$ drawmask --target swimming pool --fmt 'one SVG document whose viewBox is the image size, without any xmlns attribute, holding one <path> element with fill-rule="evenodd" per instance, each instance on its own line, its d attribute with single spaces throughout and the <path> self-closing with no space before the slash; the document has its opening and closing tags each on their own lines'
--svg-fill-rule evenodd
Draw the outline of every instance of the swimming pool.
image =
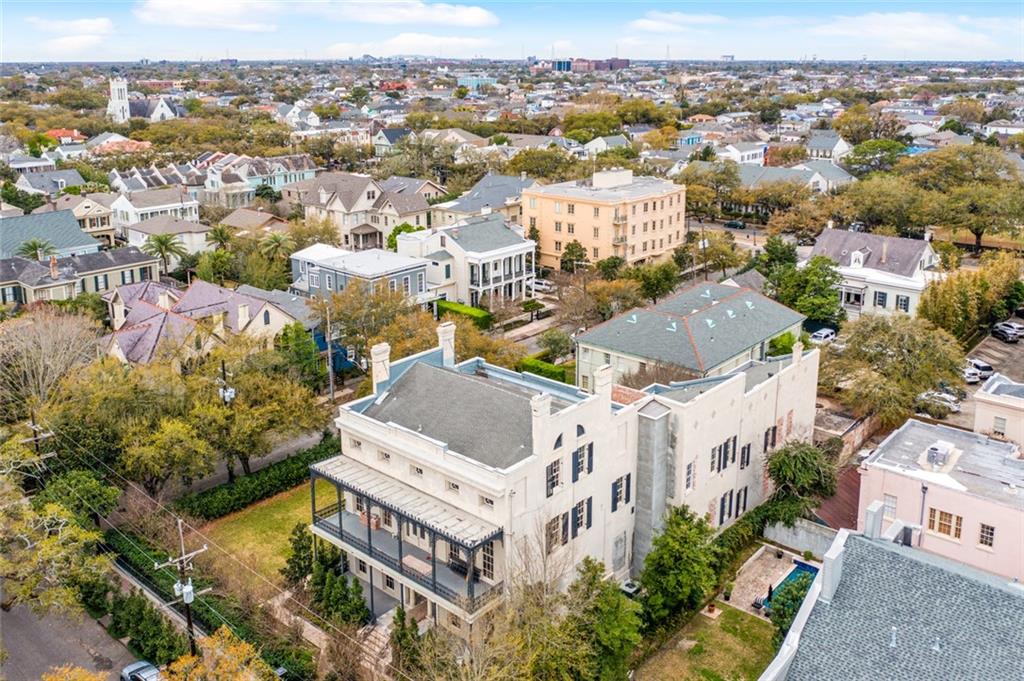
<svg viewBox="0 0 1024 681">
<path fill-rule="evenodd" d="M 805 573 L 810 575 L 813 580 L 819 570 L 817 567 L 802 561 L 794 559 L 794 567 L 779 584 L 773 590 L 775 593 L 785 585 L 797 579 L 800 575 Z M 766 597 L 765 604 L 770 603 L 770 599 Z"/>
</svg>

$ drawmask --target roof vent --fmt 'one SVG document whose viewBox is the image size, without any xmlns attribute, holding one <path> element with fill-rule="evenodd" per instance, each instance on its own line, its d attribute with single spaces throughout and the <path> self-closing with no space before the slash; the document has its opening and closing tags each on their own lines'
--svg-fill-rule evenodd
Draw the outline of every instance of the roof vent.
<svg viewBox="0 0 1024 681">
<path fill-rule="evenodd" d="M 748 300 L 749 301 L 745 301 L 746 306 L 748 310 L 750 310 L 754 309 L 754 304 L 753 302 Z"/>
<path fill-rule="evenodd" d="M 700 294 L 700 296 L 706 298 L 710 298 L 711 294 L 710 289 L 705 289 L 703 293 Z"/>
<path fill-rule="evenodd" d="M 627 323 L 636 324 L 637 322 L 637 316 L 636 314 L 632 314 L 629 318 L 626 319 Z"/>
<path fill-rule="evenodd" d="M 953 449 L 953 444 L 947 441 L 939 440 L 929 446 L 927 453 L 927 461 L 935 467 L 940 468 L 946 464 Z"/>
<path fill-rule="evenodd" d="M 715 323 L 714 321 L 710 319 L 705 319 L 706 323 L 709 328 L 713 328 L 715 327 Z"/>
<path fill-rule="evenodd" d="M 672 321 L 666 329 L 667 330 L 671 332 L 676 332 L 677 330 L 677 323 L 676 321 Z"/>
<path fill-rule="evenodd" d="M 735 313 L 732 309 L 727 309 L 726 312 L 728 318 L 732 319 L 736 317 Z"/>
</svg>

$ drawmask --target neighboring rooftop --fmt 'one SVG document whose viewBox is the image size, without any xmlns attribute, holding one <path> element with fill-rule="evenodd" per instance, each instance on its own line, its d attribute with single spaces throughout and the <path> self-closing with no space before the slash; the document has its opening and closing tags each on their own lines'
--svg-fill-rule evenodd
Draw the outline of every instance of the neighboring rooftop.
<svg viewBox="0 0 1024 681">
<path fill-rule="evenodd" d="M 81 229 L 77 220 L 69 209 L 44 213 L 0 218 L 0 259 L 13 257 L 24 242 L 35 239 L 47 241 L 59 255 L 70 255 L 74 253 L 96 252 L 101 244 Z"/>
<path fill-rule="evenodd" d="M 606 202 L 629 201 L 650 197 L 660 196 L 679 191 L 681 187 L 668 180 L 646 176 L 634 176 L 630 170 L 597 171 L 590 179 L 576 180 L 529 188 L 529 191 L 537 194 Z"/>
<path fill-rule="evenodd" d="M 483 253 L 509 247 L 522 245 L 527 241 L 521 235 L 510 227 L 502 214 L 498 213 L 492 213 L 488 215 L 475 216 L 468 218 L 451 227 L 443 228 L 444 233 L 467 252 Z"/>
<path fill-rule="evenodd" d="M 865 461 L 867 465 L 882 466 L 896 469 L 902 474 L 918 478 L 925 482 L 942 485 L 991 499 L 1004 504 L 1020 504 L 1018 495 L 1024 495 L 1024 460 L 1015 444 L 992 439 L 983 435 L 940 424 L 930 424 L 911 419 L 887 437 Z M 953 447 L 944 464 L 934 465 L 927 460 L 927 449 L 937 443 L 947 443 Z"/>
<path fill-rule="evenodd" d="M 322 267 L 327 267 L 363 279 L 371 279 L 426 264 L 424 259 L 401 255 L 382 249 L 371 249 L 353 252 L 323 244 L 315 244 L 292 254 L 291 258 L 304 260 Z"/>
<path fill-rule="evenodd" d="M 850 267 L 853 253 L 859 251 L 863 253 L 863 267 L 874 269 L 905 277 L 911 277 L 918 271 L 920 262 L 929 246 L 928 241 L 835 229 L 825 229 L 817 238 L 810 257 L 819 256 L 829 257 L 841 267 Z"/>
<path fill-rule="evenodd" d="M 170 234 L 175 235 L 189 233 L 205 233 L 210 231 L 212 227 L 200 223 L 181 219 L 171 215 L 159 215 L 131 225 L 128 229 L 150 235 Z"/>
<path fill-rule="evenodd" d="M 978 392 L 983 392 L 989 394 L 1024 399 L 1024 383 L 1020 383 L 1016 382 L 1004 375 L 999 373 L 994 373 L 981 387 Z"/>
<path fill-rule="evenodd" d="M 1024 589 L 949 560 L 896 544 L 852 534 L 845 541 L 840 582 L 831 602 L 816 601 L 801 633 L 794 659 L 785 677 L 786 681 L 847 681 L 852 679 L 896 681 L 945 681 L 953 679 L 1020 679 L 1022 666 L 1021 653 L 1024 648 Z"/>
<path fill-rule="evenodd" d="M 456 199 L 442 204 L 437 207 L 464 213 L 478 213 L 485 207 L 500 208 L 508 202 L 519 198 L 523 190 L 537 184 L 533 178 L 519 176 L 488 174 L 483 177 L 470 189 L 464 194 Z"/>
<path fill-rule="evenodd" d="M 590 329 L 576 337 L 579 343 L 636 357 L 676 365 L 702 374 L 801 323 L 804 316 L 752 290 L 719 284 L 699 284 L 663 300 L 654 306 L 627 312 Z"/>
</svg>

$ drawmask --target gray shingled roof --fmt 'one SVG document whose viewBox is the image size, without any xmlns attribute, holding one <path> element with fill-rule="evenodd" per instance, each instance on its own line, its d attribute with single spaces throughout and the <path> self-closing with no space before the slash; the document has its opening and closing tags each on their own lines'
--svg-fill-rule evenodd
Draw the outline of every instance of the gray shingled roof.
<svg viewBox="0 0 1024 681">
<path fill-rule="evenodd" d="M 842 139 L 838 133 L 834 131 L 812 131 L 807 141 L 806 145 L 808 149 L 823 150 L 832 150 Z"/>
<path fill-rule="evenodd" d="M 456 226 L 445 228 L 444 233 L 466 251 L 481 253 L 524 244 L 524 238 L 510 228 L 501 214 L 492 213 L 488 215 L 470 217 Z"/>
<path fill-rule="evenodd" d="M 45 213 L 8 217 L 0 219 L 0 259 L 13 257 L 22 243 L 32 239 L 40 239 L 48 241 L 57 252 L 72 252 L 99 248 L 99 242 L 81 230 L 79 225 L 70 209 Z"/>
<path fill-rule="evenodd" d="M 32 173 L 27 173 L 21 176 L 35 190 L 49 194 L 55 194 L 62 189 L 69 187 L 76 187 L 82 185 L 85 181 L 76 168 Z"/>
<path fill-rule="evenodd" d="M 804 320 L 804 316 L 752 290 L 719 284 L 699 284 L 663 300 L 655 306 L 627 312 L 588 330 L 576 338 L 579 343 L 601 349 L 655 361 L 677 365 L 703 374 L 732 358 L 776 336 Z"/>
<path fill-rule="evenodd" d="M 926 241 L 921 240 L 879 235 L 866 232 L 853 232 L 845 230 L 826 229 L 818 236 L 810 257 L 821 255 L 831 259 L 841 266 L 850 266 L 852 253 L 859 250 L 869 250 L 863 262 L 863 267 L 879 270 L 906 277 L 913 276 L 928 246 Z M 883 251 L 886 258 L 883 262 Z"/>
<path fill-rule="evenodd" d="M 532 454 L 532 420 L 530 402 L 533 392 L 493 380 L 417 362 L 391 385 L 385 397 L 369 407 L 363 414 L 384 423 L 392 422 L 436 440 L 447 443 L 451 450 L 488 466 L 503 469 L 510 467 Z M 444 396 L 445 408 L 438 409 L 438 396 Z"/>
<path fill-rule="evenodd" d="M 312 313 L 307 303 L 309 299 L 279 290 L 265 290 L 242 283 L 236 290 L 237 293 L 253 298 L 259 299 L 273 304 L 302 324 L 308 331 L 319 325 L 319 321 Z"/>
<path fill-rule="evenodd" d="M 927 681 L 1021 679 L 1024 659 L 1024 590 L 958 564 L 914 549 L 851 535 L 845 543 L 841 580 L 830 604 L 817 601 L 812 610 L 785 681 Z M 890 647 L 895 627 L 896 648 Z"/>
<path fill-rule="evenodd" d="M 516 176 L 489 174 L 480 179 L 469 191 L 453 201 L 443 205 L 454 211 L 466 213 L 477 213 L 485 206 L 500 208 L 510 199 L 517 199 L 525 188 L 532 186 L 537 182 L 532 178 Z"/>
</svg>

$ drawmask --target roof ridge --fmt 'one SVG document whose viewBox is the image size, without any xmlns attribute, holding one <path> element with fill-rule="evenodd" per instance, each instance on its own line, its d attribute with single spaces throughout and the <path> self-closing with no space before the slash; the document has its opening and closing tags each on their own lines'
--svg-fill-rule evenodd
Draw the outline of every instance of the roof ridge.
<svg viewBox="0 0 1024 681">
<path fill-rule="evenodd" d="M 688 317 L 684 317 L 683 322 L 687 332 L 688 337 L 694 352 L 694 355 L 698 363 L 698 367 L 701 371 L 705 371 L 704 361 L 700 354 L 698 346 L 691 330 Z"/>
</svg>

